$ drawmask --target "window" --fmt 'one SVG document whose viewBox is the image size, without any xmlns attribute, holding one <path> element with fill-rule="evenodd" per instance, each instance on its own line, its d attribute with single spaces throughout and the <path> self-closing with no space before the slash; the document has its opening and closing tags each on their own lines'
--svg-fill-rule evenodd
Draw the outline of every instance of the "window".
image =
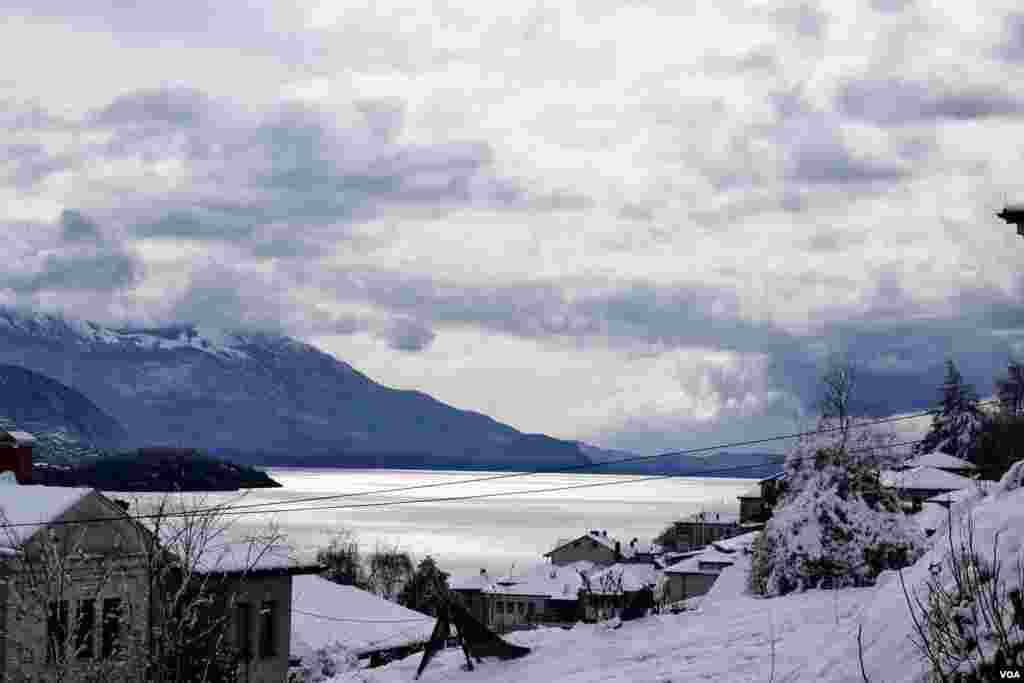
<svg viewBox="0 0 1024 683">
<path fill-rule="evenodd" d="M 236 630 L 236 634 L 235 643 L 239 653 L 242 657 L 247 658 L 251 657 L 250 622 L 250 605 L 247 603 L 238 603 L 236 606 L 236 618 L 235 622 Z"/>
<path fill-rule="evenodd" d="M 527 604 L 527 615 L 531 617 L 535 616 L 535 604 L 531 602 Z"/>
<path fill-rule="evenodd" d="M 47 659 L 51 662 L 63 657 L 64 648 L 66 644 L 68 620 L 68 600 L 50 602 L 47 626 Z"/>
<path fill-rule="evenodd" d="M 518 603 L 517 606 L 517 611 L 520 615 L 524 614 L 525 610 L 525 607 L 523 603 Z"/>
<path fill-rule="evenodd" d="M 94 655 L 95 600 L 88 599 L 79 601 L 76 619 L 75 650 L 76 657 L 80 659 L 91 659 Z"/>
<path fill-rule="evenodd" d="M 108 598 L 103 600 L 103 612 L 101 652 L 101 658 L 108 658 L 115 655 L 119 644 L 121 617 L 121 598 Z"/>
<path fill-rule="evenodd" d="M 274 601 L 263 601 L 260 611 L 260 656 L 265 658 L 272 657 L 276 655 L 275 619 L 277 614 L 277 603 Z"/>
<path fill-rule="evenodd" d="M 497 601 L 496 604 L 496 612 L 500 614 L 504 613 L 504 602 L 502 601 Z"/>
</svg>

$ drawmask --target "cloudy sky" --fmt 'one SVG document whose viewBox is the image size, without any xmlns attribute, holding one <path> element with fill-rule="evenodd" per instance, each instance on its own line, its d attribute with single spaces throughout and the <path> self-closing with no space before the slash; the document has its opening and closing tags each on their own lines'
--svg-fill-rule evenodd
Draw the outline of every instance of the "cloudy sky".
<svg viewBox="0 0 1024 683">
<path fill-rule="evenodd" d="M 828 353 L 848 353 L 861 367 L 858 397 L 874 415 L 919 409 L 933 403 L 943 360 L 952 356 L 984 395 L 1010 353 L 1024 352 L 1024 241 L 992 215 L 1006 203 L 1024 200 L 1024 16 L 1016 2 L 626 2 L 457 2 L 279 3 L 230 0 L 126 3 L 115 0 L 8 0 L 0 12 L 0 146 L 1 304 L 35 307 L 115 324 L 180 322 L 278 330 L 318 345 L 387 385 L 423 390 L 448 403 L 485 412 L 518 428 L 647 452 L 788 432 L 818 399 L 815 380 Z"/>
</svg>

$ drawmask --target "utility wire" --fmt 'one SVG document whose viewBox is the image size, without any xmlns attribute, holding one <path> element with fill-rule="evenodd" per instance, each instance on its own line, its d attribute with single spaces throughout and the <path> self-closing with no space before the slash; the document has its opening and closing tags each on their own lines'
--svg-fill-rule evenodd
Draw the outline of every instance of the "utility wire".
<svg viewBox="0 0 1024 683">
<path fill-rule="evenodd" d="M 268 509 L 236 509 L 227 505 L 206 509 L 196 509 L 183 511 L 133 515 L 125 515 L 137 520 L 188 516 L 209 512 L 227 516 L 238 516 L 250 514 L 270 514 L 291 512 L 384 507 L 407 504 L 466 501 L 505 496 L 547 493 L 586 488 L 593 488 L 675 478 L 680 478 L 679 474 L 638 475 L 630 479 L 587 483 L 528 490 L 508 491 L 429 498 L 421 498 L 365 503 Z M 61 520 L 49 522 L 0 523 L 0 528 L 32 526 L 52 526 L 109 522 L 119 520 L 125 517 L 100 517 L 74 520 Z M 733 466 L 705 470 L 700 476 L 718 475 L 765 467 L 766 462 L 752 465 Z M 912 440 L 904 442 L 884 444 L 849 450 L 850 453 L 871 451 L 917 444 L 922 440 Z"/>
<path fill-rule="evenodd" d="M 524 472 L 506 473 L 469 478 L 446 482 L 437 482 L 365 491 L 303 497 L 286 501 L 225 505 L 193 509 L 190 513 L 221 512 L 228 508 L 235 510 L 262 508 L 277 505 L 293 505 L 303 503 L 359 497 L 460 485 L 531 476 L 539 474 L 564 474 L 579 470 L 584 470 L 709 452 L 729 448 L 736 448 L 762 444 L 813 435 L 841 431 L 843 427 L 832 427 L 764 438 L 668 452 L 647 456 L 636 456 L 601 462 L 554 468 L 529 470 Z M 909 420 L 935 414 L 937 409 L 902 416 L 886 418 L 851 424 L 850 429 Z M 736 466 L 736 471 L 743 471 L 772 463 L 763 463 L 751 466 Z M 688 476 L 704 476 L 717 470 L 708 470 Z M 658 476 L 662 478 L 688 475 L 672 474 Z M 310 508 L 295 508 L 296 511 L 304 511 Z M 995 402 L 986 400 L 978 405 Z M 731 467 L 720 471 L 732 471 Z M 272 512 L 283 511 L 279 509 Z"/>
<path fill-rule="evenodd" d="M 393 620 L 372 620 L 348 618 L 336 617 L 309 612 L 292 607 L 291 611 L 302 614 L 331 621 L 350 623 L 379 624 L 395 624 L 402 623 L 423 622 L 435 619 L 427 615 L 417 618 L 413 618 Z"/>
</svg>

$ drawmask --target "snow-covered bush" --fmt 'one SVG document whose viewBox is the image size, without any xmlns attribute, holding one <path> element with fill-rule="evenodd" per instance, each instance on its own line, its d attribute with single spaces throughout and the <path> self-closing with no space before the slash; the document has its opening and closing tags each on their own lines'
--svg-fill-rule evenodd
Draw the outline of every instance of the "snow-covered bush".
<svg viewBox="0 0 1024 683">
<path fill-rule="evenodd" d="M 291 669 L 288 683 L 320 683 L 339 674 L 361 668 L 361 664 L 356 653 L 337 643 L 333 646 L 304 652 L 299 666 Z"/>
<path fill-rule="evenodd" d="M 930 576 L 923 595 L 904 586 L 904 592 L 916 631 L 915 643 L 929 661 L 934 678 L 940 681 L 977 682 L 999 679 L 997 672 L 1024 666 L 1024 553 L 1021 549 L 1019 535 L 1011 534 L 1010 542 L 1001 543 L 998 530 L 992 535 L 992 548 L 978 548 L 973 514 L 968 510 L 957 534 L 953 532 L 953 517 L 945 530 L 949 549 L 942 560 L 930 565 Z M 1012 465 L 991 496 L 998 498 L 1018 489 L 1024 484 L 1024 460 Z"/>
<path fill-rule="evenodd" d="M 749 586 L 756 592 L 773 595 L 822 586 L 869 584 L 884 570 L 902 567 L 914 561 L 924 549 L 924 537 L 917 525 L 904 515 L 894 494 L 880 484 L 880 470 L 897 460 L 891 448 L 892 436 L 853 420 L 845 430 L 815 434 L 803 439 L 786 457 L 783 493 L 761 538 L 754 546 Z M 820 424 L 819 430 L 833 429 L 836 423 L 826 420 Z"/>
</svg>

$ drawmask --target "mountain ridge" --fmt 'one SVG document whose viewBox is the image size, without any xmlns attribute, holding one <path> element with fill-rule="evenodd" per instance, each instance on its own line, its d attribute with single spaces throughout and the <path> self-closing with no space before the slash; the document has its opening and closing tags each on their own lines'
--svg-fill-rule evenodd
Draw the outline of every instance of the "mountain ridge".
<svg viewBox="0 0 1024 683">
<path fill-rule="evenodd" d="M 81 393 L 126 427 L 128 446 L 197 448 L 223 454 L 242 464 L 315 458 L 332 466 L 361 466 L 490 469 L 581 469 L 617 454 L 579 442 L 520 431 L 480 412 L 450 406 L 421 391 L 397 389 L 379 384 L 347 363 L 307 343 L 280 334 L 252 331 L 223 331 L 189 325 L 111 327 L 57 315 L 0 307 L 0 363 L 15 364 L 49 377 Z M 705 461 L 682 455 L 674 464 L 665 460 L 598 467 L 593 471 L 691 474 L 707 469 Z"/>
</svg>

